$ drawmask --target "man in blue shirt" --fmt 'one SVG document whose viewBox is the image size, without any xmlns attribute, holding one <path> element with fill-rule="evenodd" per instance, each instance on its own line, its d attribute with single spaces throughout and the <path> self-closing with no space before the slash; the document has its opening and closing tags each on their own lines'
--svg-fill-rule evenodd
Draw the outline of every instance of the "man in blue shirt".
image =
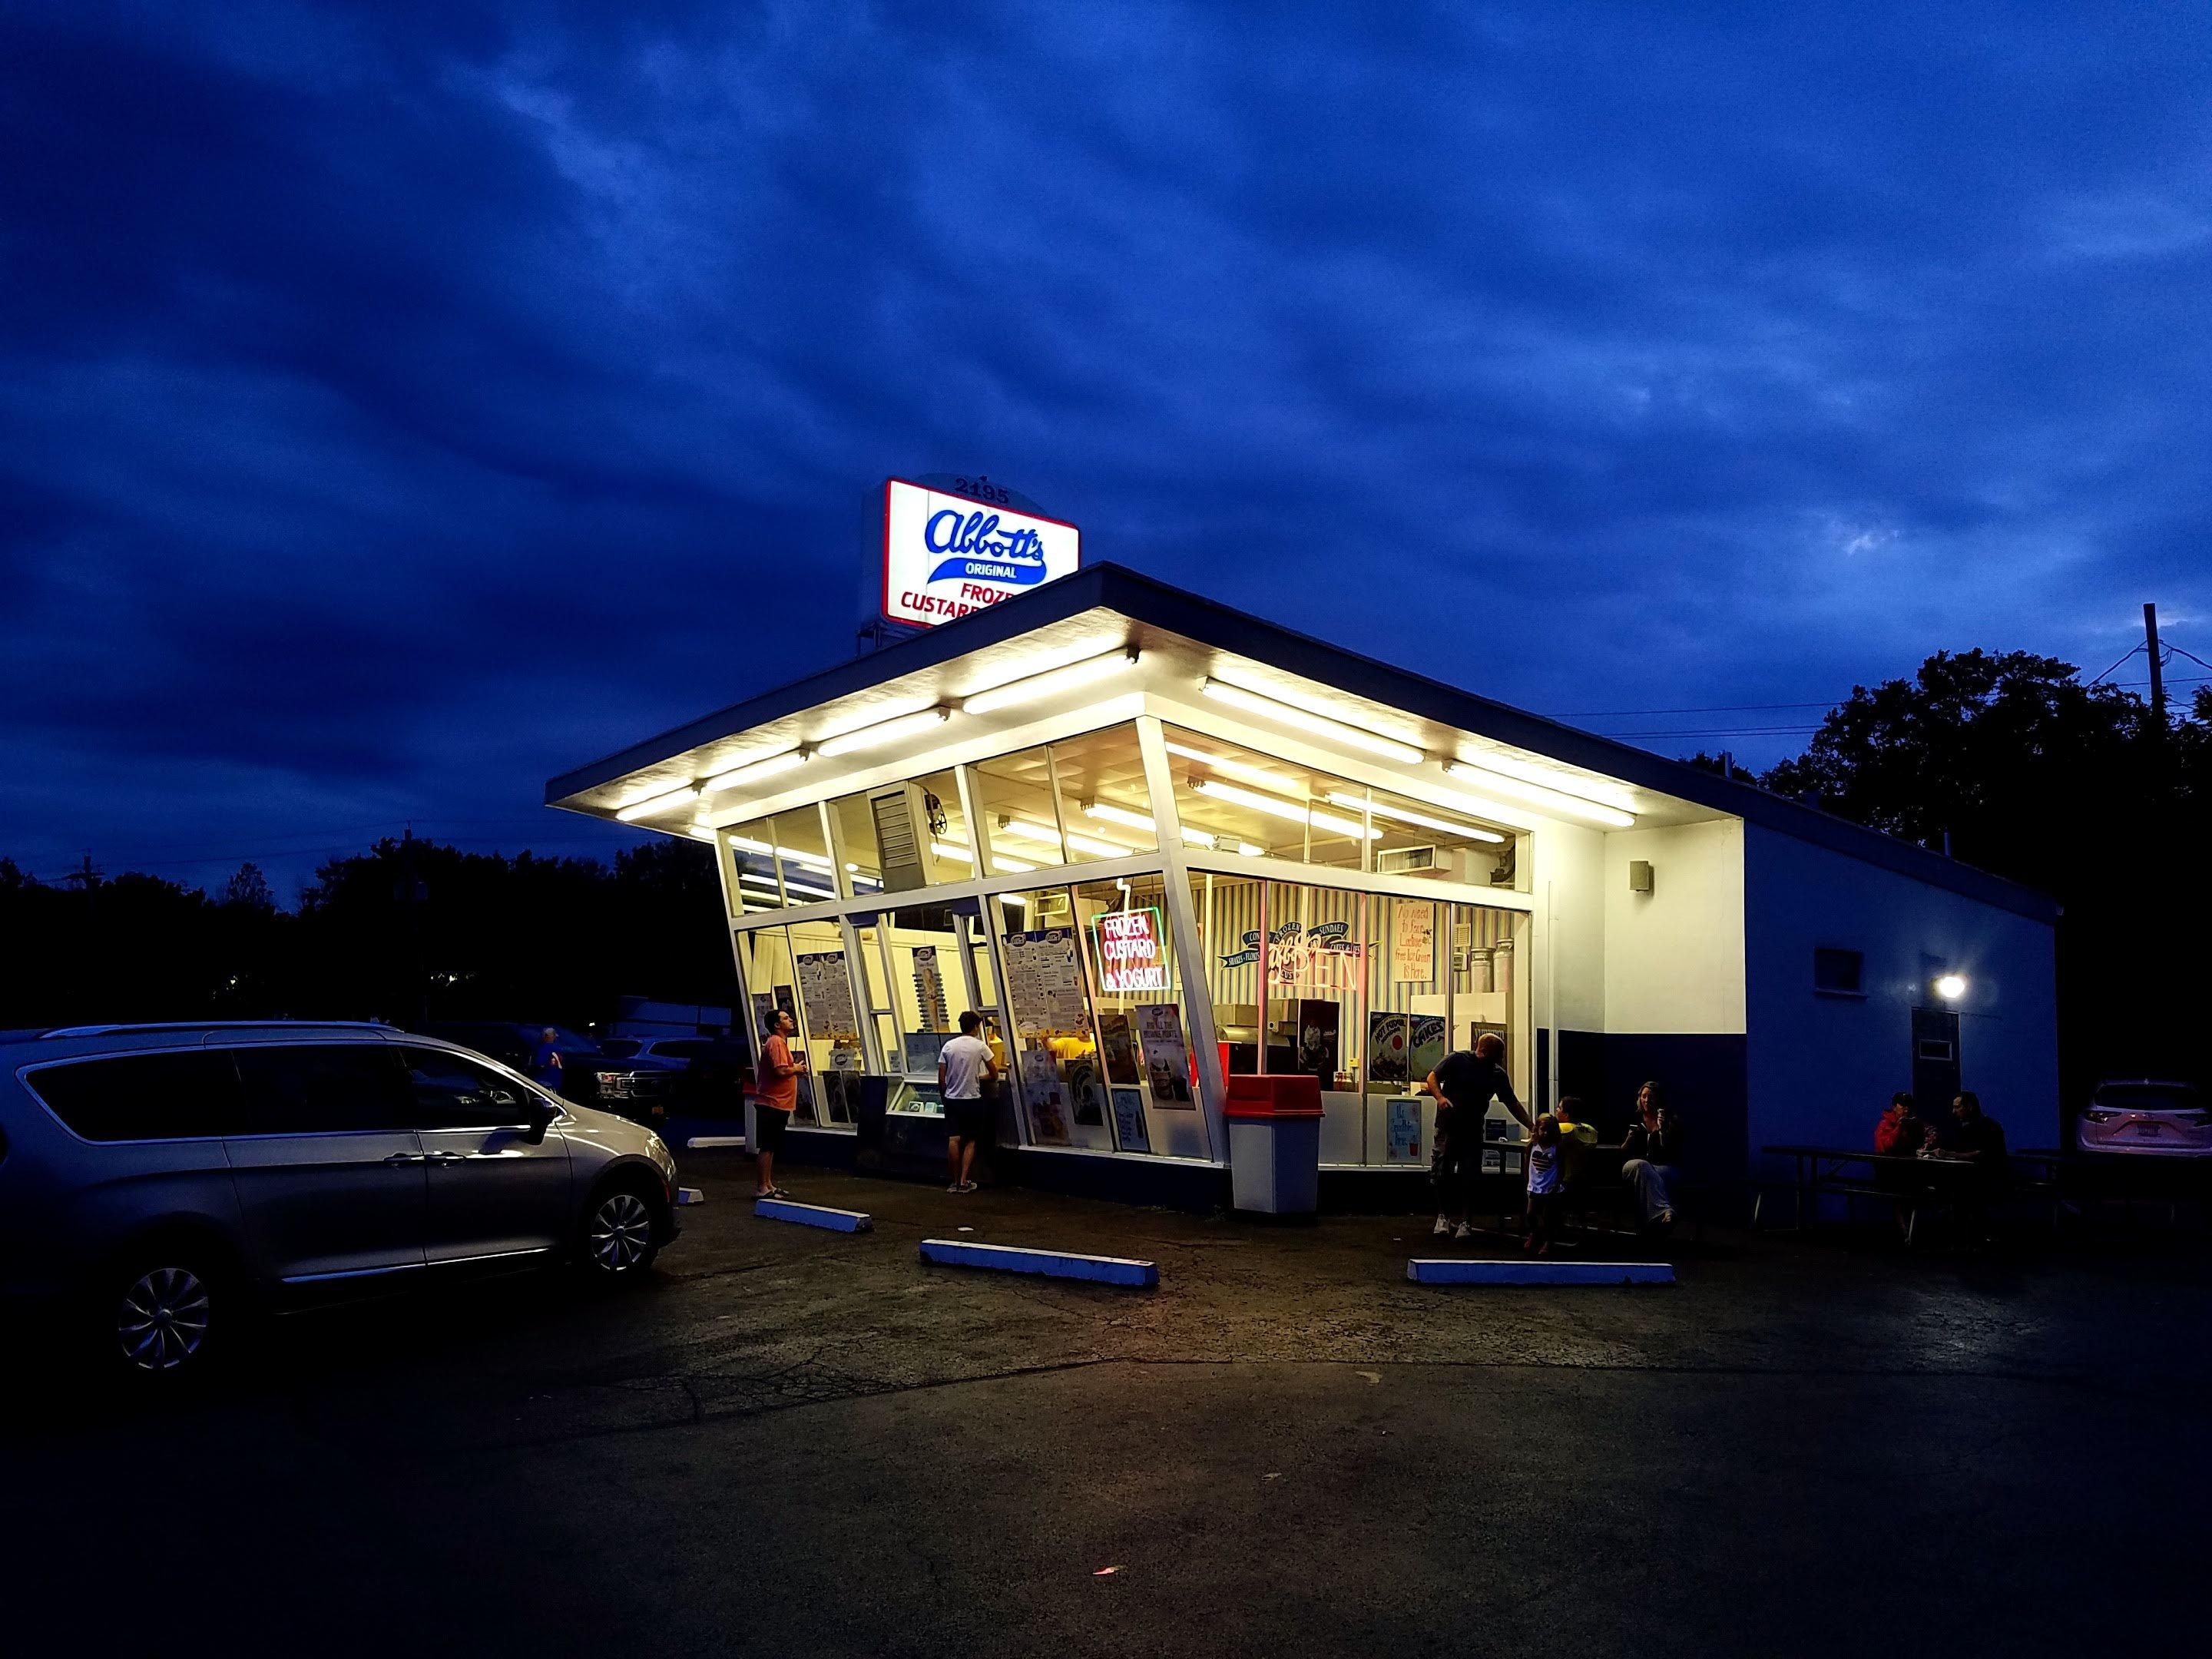
<svg viewBox="0 0 2212 1659">
<path fill-rule="evenodd" d="M 562 1078 L 562 1058 L 556 1045 L 557 1029 L 549 1026 L 542 1030 L 539 1041 L 533 1052 L 530 1075 L 534 1081 L 555 1094 L 560 1094 Z"/>
</svg>

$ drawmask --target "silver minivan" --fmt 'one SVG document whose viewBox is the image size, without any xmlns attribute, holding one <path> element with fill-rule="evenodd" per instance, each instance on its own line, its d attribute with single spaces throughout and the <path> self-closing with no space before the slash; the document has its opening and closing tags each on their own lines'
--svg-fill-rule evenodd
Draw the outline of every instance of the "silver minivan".
<svg viewBox="0 0 2212 1659">
<path fill-rule="evenodd" d="M 673 1158 L 658 1136 L 635 1123 L 561 1100 L 502 1066 L 454 1045 L 375 1024 L 263 1024 L 82 1026 L 41 1032 L 0 1032 L 0 1299 L 57 1299 L 91 1321 L 97 1341 L 124 1370 L 163 1376 L 198 1368 L 252 1308 L 465 1270 L 568 1258 L 608 1282 L 640 1279 L 676 1231 Z"/>
</svg>

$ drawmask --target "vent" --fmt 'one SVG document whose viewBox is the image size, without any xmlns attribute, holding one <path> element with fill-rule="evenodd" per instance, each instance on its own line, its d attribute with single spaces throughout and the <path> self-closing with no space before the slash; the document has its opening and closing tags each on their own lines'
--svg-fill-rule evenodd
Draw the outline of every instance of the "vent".
<svg viewBox="0 0 2212 1659">
<path fill-rule="evenodd" d="M 868 800 L 875 830 L 884 892 L 915 890 L 931 884 L 933 870 L 928 844 L 928 812 L 921 785 L 908 782 L 871 793 Z"/>
<path fill-rule="evenodd" d="M 1380 873 L 1403 873 L 1431 871 L 1438 867 L 1439 850 L 1433 845 L 1381 851 L 1377 854 L 1376 868 Z"/>
</svg>

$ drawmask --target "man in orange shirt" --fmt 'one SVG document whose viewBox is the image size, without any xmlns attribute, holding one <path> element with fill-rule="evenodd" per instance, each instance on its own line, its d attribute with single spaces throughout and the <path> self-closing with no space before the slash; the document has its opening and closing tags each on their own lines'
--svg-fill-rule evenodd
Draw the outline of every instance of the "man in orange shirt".
<svg viewBox="0 0 2212 1659">
<path fill-rule="evenodd" d="M 778 1009 L 769 1018 L 757 1073 L 754 1130 L 757 1170 L 756 1198 L 788 1196 L 773 1180 L 774 1159 L 797 1101 L 798 1079 L 807 1070 L 805 1055 L 794 1053 L 787 1039 L 795 1033 L 795 1023 L 788 1010 Z"/>
</svg>

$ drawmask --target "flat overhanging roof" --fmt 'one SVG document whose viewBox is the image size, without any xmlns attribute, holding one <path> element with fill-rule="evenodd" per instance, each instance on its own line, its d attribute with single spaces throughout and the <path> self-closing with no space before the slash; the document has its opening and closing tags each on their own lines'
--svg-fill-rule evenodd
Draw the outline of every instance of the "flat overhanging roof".
<svg viewBox="0 0 2212 1659">
<path fill-rule="evenodd" d="M 1538 766 L 1573 789 L 1577 776 L 1632 803 L 1640 827 L 1734 817 L 2046 922 L 2058 909 L 2045 895 L 1749 785 L 1552 720 L 1319 641 L 1109 562 L 1088 568 L 920 635 L 735 704 L 549 781 L 547 804 L 609 818 L 627 805 L 701 781 L 793 744 L 808 744 L 919 708 L 951 703 L 1026 672 L 1125 644 L 1139 649 L 1146 682 L 1190 684 L 1217 673 L 1314 712 L 1394 733 L 1436 755 Z"/>
</svg>

